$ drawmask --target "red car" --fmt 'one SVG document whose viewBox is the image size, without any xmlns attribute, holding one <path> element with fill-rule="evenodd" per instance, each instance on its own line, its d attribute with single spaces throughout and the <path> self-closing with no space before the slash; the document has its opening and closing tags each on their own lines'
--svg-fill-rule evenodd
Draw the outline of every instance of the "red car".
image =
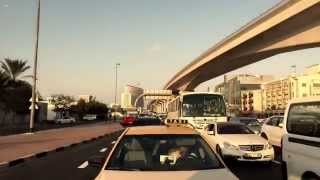
<svg viewBox="0 0 320 180">
<path fill-rule="evenodd" d="M 133 125 L 136 119 L 136 117 L 134 116 L 124 116 L 122 120 L 121 125 L 126 126 L 128 126 Z"/>
</svg>

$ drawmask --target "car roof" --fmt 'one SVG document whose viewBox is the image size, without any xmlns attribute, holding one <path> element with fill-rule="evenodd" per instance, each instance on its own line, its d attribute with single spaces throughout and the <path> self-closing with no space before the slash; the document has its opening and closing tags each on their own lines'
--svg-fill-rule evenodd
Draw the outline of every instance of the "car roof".
<svg viewBox="0 0 320 180">
<path fill-rule="evenodd" d="M 239 125 L 243 126 L 243 123 L 235 122 L 216 122 L 217 125 Z"/>
<path fill-rule="evenodd" d="M 236 120 L 249 119 L 256 119 L 254 120 L 258 119 L 254 117 L 234 117 L 230 119 L 232 120 Z"/>
<path fill-rule="evenodd" d="M 289 104 L 297 103 L 312 102 L 319 102 L 320 100 L 320 96 L 310 96 L 312 97 L 298 98 L 294 99 L 290 101 L 289 100 Z"/>
<path fill-rule="evenodd" d="M 185 127 L 167 126 L 139 126 L 137 127 L 129 127 L 125 134 L 128 135 L 158 135 L 173 134 L 192 135 L 200 134 L 198 132 L 190 128 Z"/>
</svg>

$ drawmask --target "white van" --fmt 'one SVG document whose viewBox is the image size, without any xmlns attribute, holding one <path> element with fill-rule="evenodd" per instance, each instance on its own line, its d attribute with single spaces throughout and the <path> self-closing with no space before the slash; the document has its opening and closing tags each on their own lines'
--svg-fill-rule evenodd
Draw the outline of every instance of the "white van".
<svg viewBox="0 0 320 180">
<path fill-rule="evenodd" d="M 282 138 L 282 149 L 283 165 L 284 175 L 287 175 L 288 180 L 320 180 L 320 97 L 311 97 L 309 98 L 299 99 L 291 101 L 288 105 L 285 115 L 284 120 L 284 134 Z"/>
</svg>

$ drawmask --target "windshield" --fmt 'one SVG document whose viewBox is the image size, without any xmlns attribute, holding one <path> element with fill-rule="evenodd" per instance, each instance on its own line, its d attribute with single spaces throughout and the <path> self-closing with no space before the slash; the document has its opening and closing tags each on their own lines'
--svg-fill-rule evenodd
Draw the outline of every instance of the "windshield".
<svg viewBox="0 0 320 180">
<path fill-rule="evenodd" d="M 196 94 L 192 95 L 187 95 L 183 96 L 183 102 L 182 104 L 183 108 L 182 109 L 184 118 L 185 117 L 213 117 L 226 116 L 225 102 L 224 101 L 222 96 L 221 95 L 207 94 Z"/>
<path fill-rule="evenodd" d="M 225 123 L 223 124 L 217 124 L 217 128 L 218 134 L 254 134 L 254 132 L 252 132 L 249 128 L 244 125 L 240 124 L 229 124 Z"/>
<path fill-rule="evenodd" d="M 144 135 L 142 136 L 127 136 L 123 138 L 113 153 L 106 167 L 107 170 L 133 170 L 156 171 L 175 171 L 194 170 L 211 169 L 224 168 L 216 156 L 205 141 L 198 135 Z"/>
</svg>

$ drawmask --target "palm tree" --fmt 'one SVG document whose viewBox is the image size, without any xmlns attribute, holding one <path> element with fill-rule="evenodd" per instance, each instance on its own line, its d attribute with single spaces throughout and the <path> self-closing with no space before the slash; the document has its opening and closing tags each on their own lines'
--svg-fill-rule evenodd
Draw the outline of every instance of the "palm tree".
<svg viewBox="0 0 320 180">
<path fill-rule="evenodd" d="M 8 77 L 4 72 L 4 71 L 0 69 L 0 91 L 4 89 L 6 86 L 9 78 Z"/>
<path fill-rule="evenodd" d="M 3 70 L 3 74 L 7 76 L 9 79 L 9 81 L 13 81 L 14 82 L 18 81 L 20 77 L 26 70 L 30 69 L 30 66 L 27 65 L 27 61 L 18 59 L 13 59 L 5 58 L 3 62 L 1 62 L 1 66 Z M 24 76 L 22 77 L 26 77 L 28 76 Z"/>
</svg>

